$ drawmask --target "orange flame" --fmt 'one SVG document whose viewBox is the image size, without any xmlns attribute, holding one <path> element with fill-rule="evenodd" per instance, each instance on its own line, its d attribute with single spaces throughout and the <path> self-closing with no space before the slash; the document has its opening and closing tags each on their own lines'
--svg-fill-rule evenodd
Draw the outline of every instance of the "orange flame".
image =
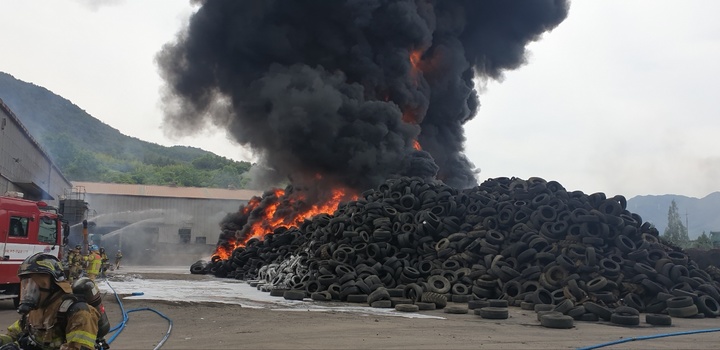
<svg viewBox="0 0 720 350">
<path fill-rule="evenodd" d="M 421 50 L 414 50 L 410 52 L 409 59 L 411 63 L 414 72 L 415 71 L 420 71 L 420 69 L 419 65 L 422 57 L 423 51 Z"/>
<path fill-rule="evenodd" d="M 406 123 L 415 124 L 416 124 L 415 115 L 410 111 L 404 111 L 402 114 L 402 121 Z"/>
<path fill-rule="evenodd" d="M 232 255 L 233 250 L 239 247 L 244 247 L 248 241 L 254 238 L 263 239 L 267 234 L 271 234 L 277 227 L 297 227 L 305 221 L 319 214 L 335 212 L 341 201 L 355 200 L 359 197 L 342 188 L 332 189 L 330 197 L 323 203 L 310 205 L 302 210 L 285 210 L 278 212 L 278 208 L 291 208 L 304 207 L 299 204 L 307 199 L 303 192 L 297 192 L 287 195 L 284 190 L 274 189 L 272 195 L 262 198 L 254 197 L 241 211 L 243 215 L 254 215 L 242 230 L 246 233 L 242 240 L 231 240 L 222 246 L 218 246 L 213 254 L 221 259 L 226 260 Z M 271 202 L 265 206 L 264 210 L 259 212 L 253 212 L 265 198 L 266 202 L 269 196 Z"/>
<path fill-rule="evenodd" d="M 413 147 L 414 149 L 419 151 L 423 149 L 422 148 L 420 144 L 417 140 L 413 140 Z"/>
<path fill-rule="evenodd" d="M 414 85 L 417 87 L 421 75 L 422 69 L 421 64 L 422 66 L 422 61 L 423 50 L 418 49 L 416 50 L 411 50 L 409 56 L 409 60 L 411 64 L 411 75 L 414 81 Z"/>
</svg>

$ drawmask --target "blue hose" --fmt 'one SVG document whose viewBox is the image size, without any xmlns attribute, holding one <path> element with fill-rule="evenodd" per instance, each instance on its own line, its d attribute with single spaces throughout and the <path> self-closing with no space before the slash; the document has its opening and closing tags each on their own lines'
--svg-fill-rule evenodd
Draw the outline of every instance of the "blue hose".
<svg viewBox="0 0 720 350">
<path fill-rule="evenodd" d="M 705 333 L 715 332 L 720 331 L 720 328 L 713 328 L 711 329 L 705 329 L 685 331 L 679 332 L 658 334 L 652 335 L 634 337 L 621 339 L 614 341 L 599 344 L 578 348 L 578 350 L 589 350 L 596 349 L 608 346 L 620 344 L 632 341 L 646 340 L 653 339 L 675 336 L 696 334 Z"/>
<path fill-rule="evenodd" d="M 168 329 L 166 333 L 159 343 L 153 348 L 155 350 L 160 349 L 168 339 L 171 333 L 173 326 L 173 321 L 169 317 L 158 311 L 154 309 L 145 307 L 143 308 L 138 308 L 129 310 L 125 310 L 117 292 L 110 284 L 106 279 L 105 281 L 112 290 L 117 301 L 120 307 L 123 319 L 120 323 L 113 327 L 108 331 L 111 332 L 116 331 L 111 337 L 106 340 L 107 344 L 111 344 L 124 329 L 129 318 L 128 314 L 132 312 L 145 311 L 149 311 L 153 312 L 157 314 L 161 317 L 168 321 Z"/>
</svg>

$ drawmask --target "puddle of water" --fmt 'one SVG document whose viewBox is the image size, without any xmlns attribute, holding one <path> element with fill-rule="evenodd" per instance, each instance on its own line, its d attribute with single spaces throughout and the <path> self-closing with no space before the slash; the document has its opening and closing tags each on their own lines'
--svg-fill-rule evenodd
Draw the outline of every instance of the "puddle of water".
<svg viewBox="0 0 720 350">
<path fill-rule="evenodd" d="M 243 281 L 229 279 L 185 280 L 140 279 L 128 276 L 124 280 L 108 282 L 116 292 L 122 295 L 129 295 L 135 292 L 142 292 L 144 295 L 127 296 L 123 299 L 144 300 L 157 300 L 175 302 L 211 302 L 238 305 L 243 307 L 279 311 L 346 312 L 370 315 L 393 316 L 411 318 L 421 318 L 444 319 L 443 317 L 434 316 L 417 313 L 410 313 L 398 312 L 393 309 L 386 309 L 356 306 L 346 303 L 331 303 L 336 305 L 321 304 L 310 301 L 286 300 L 282 298 L 270 296 L 268 292 L 262 292 Z M 107 281 L 102 281 L 98 285 L 103 292 L 113 293 Z"/>
</svg>

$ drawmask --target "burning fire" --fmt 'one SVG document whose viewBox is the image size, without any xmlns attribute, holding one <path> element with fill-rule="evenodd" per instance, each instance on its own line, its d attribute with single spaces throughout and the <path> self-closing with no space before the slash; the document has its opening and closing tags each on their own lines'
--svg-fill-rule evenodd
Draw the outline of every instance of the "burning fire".
<svg viewBox="0 0 720 350">
<path fill-rule="evenodd" d="M 245 246 L 249 240 L 254 238 L 263 239 L 266 235 L 270 234 L 277 228 L 282 226 L 286 227 L 299 226 L 305 220 L 319 214 L 333 212 L 341 201 L 353 200 L 357 199 L 357 195 L 351 194 L 346 189 L 336 188 L 331 193 L 322 203 L 308 204 L 306 194 L 301 191 L 287 193 L 281 189 L 276 189 L 260 197 L 254 197 L 241 209 L 240 213 L 247 218 L 247 222 L 242 229 L 237 231 L 234 238 L 228 239 L 226 243 L 219 245 L 213 255 L 214 259 L 219 258 L 225 260 L 230 258 L 234 249 Z M 418 49 L 409 51 L 409 60 L 411 64 L 411 74 L 417 86 L 421 77 L 423 63 L 422 58 L 424 50 Z M 419 111 L 408 108 L 404 108 L 401 121 L 411 124 L 418 124 Z M 412 140 L 412 145 L 415 150 L 422 150 L 420 143 L 416 140 Z M 323 175 L 319 173 L 314 175 L 315 181 L 323 181 Z M 388 95 L 383 96 L 387 102 L 390 99 Z"/>
<path fill-rule="evenodd" d="M 417 140 L 413 140 L 413 147 L 414 149 L 419 151 L 422 150 L 422 147 L 421 147 L 419 142 Z"/>
<path fill-rule="evenodd" d="M 422 71 L 422 61 L 423 50 L 417 49 L 419 50 L 414 50 L 410 51 L 409 58 L 411 65 L 411 75 L 413 79 L 414 84 L 417 88 Z"/>
<path fill-rule="evenodd" d="M 418 49 L 419 50 L 413 50 L 410 52 L 409 59 L 411 63 L 413 70 L 414 74 L 420 71 L 421 70 L 419 66 L 423 53 L 423 51 Z"/>
<path fill-rule="evenodd" d="M 226 260 L 231 256 L 234 249 L 245 246 L 248 241 L 253 238 L 263 239 L 267 234 L 271 234 L 275 229 L 282 226 L 287 227 L 299 226 L 305 220 L 324 213 L 333 213 L 341 201 L 356 200 L 358 196 L 345 189 L 337 188 L 332 190 L 328 198 L 322 203 L 310 204 L 306 203 L 308 197 L 302 192 L 287 193 L 281 189 L 275 189 L 261 197 L 254 197 L 241 209 L 241 213 L 249 218 L 247 224 L 236 233 L 236 239 L 231 239 L 226 244 L 219 246 L 213 254 L 221 259 Z"/>
</svg>

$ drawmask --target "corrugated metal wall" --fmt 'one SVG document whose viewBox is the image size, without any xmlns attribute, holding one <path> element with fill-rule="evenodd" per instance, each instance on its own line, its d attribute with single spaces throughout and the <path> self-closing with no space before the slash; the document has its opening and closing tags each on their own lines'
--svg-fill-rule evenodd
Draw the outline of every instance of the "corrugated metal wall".
<svg viewBox="0 0 720 350">
<path fill-rule="evenodd" d="M 86 199 L 91 209 L 90 221 L 96 221 L 98 228 L 104 224 L 109 224 L 114 220 L 122 220 L 124 215 L 132 221 L 137 222 L 146 218 L 162 218 L 162 220 L 148 220 L 146 224 L 139 225 L 133 229 L 140 232 L 148 227 L 158 227 L 158 243 L 181 243 L 179 229 L 188 228 L 192 231 L 189 244 L 196 244 L 197 237 L 205 237 L 206 244 L 215 246 L 219 237 L 219 222 L 229 213 L 236 212 L 241 205 L 248 201 L 235 200 L 197 199 L 159 197 L 126 196 L 98 194 L 91 194 L 87 193 Z M 128 229 L 128 234 L 133 230 Z"/>
<path fill-rule="evenodd" d="M 8 114 L 3 106 L 0 110 L 0 195 L 8 191 L 23 191 L 11 183 L 16 182 L 26 183 L 33 182 L 53 196 L 55 200 L 46 202 L 57 207 L 59 198 L 64 194 L 65 189 L 69 189 L 73 186 L 64 178 L 52 164 L 50 160 L 31 138 L 27 135 L 26 130 L 14 117 Z"/>
</svg>

